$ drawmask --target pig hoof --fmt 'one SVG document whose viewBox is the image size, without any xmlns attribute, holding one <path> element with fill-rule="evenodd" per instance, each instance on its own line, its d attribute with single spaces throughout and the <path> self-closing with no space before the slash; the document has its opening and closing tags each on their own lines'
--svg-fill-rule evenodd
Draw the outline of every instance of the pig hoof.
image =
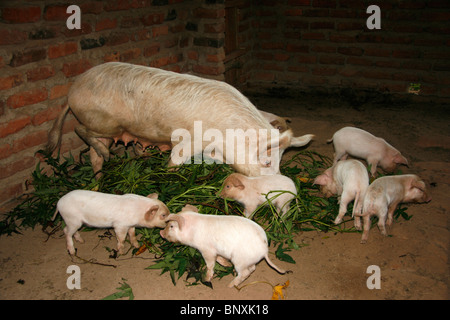
<svg viewBox="0 0 450 320">
<path fill-rule="evenodd" d="M 361 243 L 362 244 L 366 244 L 367 240 L 361 240 L 360 244 Z"/>
<path fill-rule="evenodd" d="M 203 284 L 206 286 L 211 288 L 212 290 L 213 288 L 213 286 L 211 282 L 209 281 L 202 281 L 202 285 Z"/>
<path fill-rule="evenodd" d="M 335 225 L 336 223 L 336 225 L 342 222 L 342 219 L 340 218 L 336 218 L 334 222 Z"/>
</svg>

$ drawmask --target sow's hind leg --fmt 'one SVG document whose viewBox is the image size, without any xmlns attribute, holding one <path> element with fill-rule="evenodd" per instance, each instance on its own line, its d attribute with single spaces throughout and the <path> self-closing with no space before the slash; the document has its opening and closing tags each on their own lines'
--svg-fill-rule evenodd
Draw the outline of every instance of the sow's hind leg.
<svg viewBox="0 0 450 320">
<path fill-rule="evenodd" d="M 80 125 L 75 128 L 76 133 L 92 148 L 95 150 L 98 155 L 99 156 L 103 157 L 104 160 L 109 160 L 109 151 L 108 147 L 98 138 L 104 137 L 104 135 L 94 132 L 88 129 L 83 125 Z"/>
</svg>

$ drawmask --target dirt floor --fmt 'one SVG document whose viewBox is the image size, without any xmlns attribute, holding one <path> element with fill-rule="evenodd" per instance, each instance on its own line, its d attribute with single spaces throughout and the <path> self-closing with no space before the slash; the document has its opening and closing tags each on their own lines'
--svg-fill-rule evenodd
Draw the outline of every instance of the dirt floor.
<svg viewBox="0 0 450 320">
<path fill-rule="evenodd" d="M 304 232 L 296 236 L 297 243 L 305 245 L 298 250 L 290 252 L 297 264 L 292 264 L 273 259 L 280 267 L 292 270 L 290 274 L 280 275 L 263 261 L 258 264 L 256 270 L 244 283 L 245 287 L 240 290 L 226 288 L 232 276 L 212 280 L 213 289 L 202 285 L 186 286 L 182 278 L 174 287 L 168 273 L 161 275 L 159 270 L 145 270 L 146 266 L 153 265 L 153 255 L 147 252 L 134 258 L 130 254 L 112 260 L 104 247 L 116 247 L 116 238 L 98 237 L 104 234 L 104 230 L 83 233 L 86 244 L 75 243 L 80 257 L 108 265 L 90 264 L 67 255 L 62 232 L 49 239 L 39 228 L 23 231 L 23 235 L 0 236 L 0 299 L 100 299 L 115 292 L 125 282 L 130 286 L 136 299 L 247 299 L 266 300 L 272 297 L 272 285 L 282 284 L 289 280 L 289 286 L 283 290 L 288 300 L 309 299 L 449 299 L 449 248 L 450 172 L 449 165 L 450 153 L 449 106 L 426 104 L 395 104 L 388 101 L 369 102 L 353 97 L 343 99 L 304 95 L 294 96 L 278 91 L 268 95 L 256 95 L 250 97 L 259 108 L 292 118 L 291 126 L 297 136 L 312 132 L 317 137 L 307 148 L 332 157 L 334 148 L 326 142 L 336 130 L 348 125 L 359 127 L 384 138 L 403 153 L 410 162 L 409 168 L 402 166 L 403 173 L 416 173 L 427 182 L 432 198 L 430 204 L 408 204 L 407 213 L 413 216 L 408 222 L 401 218 L 394 223 L 389 237 L 382 236 L 376 226 L 372 228 L 367 245 L 360 244 L 361 233 Z M 371 264 L 380 267 L 381 289 L 369 289 L 366 283 L 371 274 L 366 271 Z M 71 265 L 79 266 L 81 275 L 80 289 L 68 290 L 67 281 L 71 275 L 66 270 Z M 284 154 L 284 159 L 297 150 L 293 150 Z"/>
</svg>

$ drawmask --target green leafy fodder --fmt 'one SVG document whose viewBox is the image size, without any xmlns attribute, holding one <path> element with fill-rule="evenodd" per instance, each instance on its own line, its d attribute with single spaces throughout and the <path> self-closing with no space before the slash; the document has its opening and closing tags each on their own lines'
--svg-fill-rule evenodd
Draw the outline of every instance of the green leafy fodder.
<svg viewBox="0 0 450 320">
<path fill-rule="evenodd" d="M 100 178 L 96 179 L 87 156 L 81 155 L 81 161 L 75 161 L 71 155 L 63 159 L 44 154 L 45 171 L 39 162 L 32 176 L 29 193 L 24 196 L 20 204 L 6 215 L 5 219 L 0 222 L 0 234 L 19 233 L 22 228 L 34 227 L 37 225 L 48 226 L 55 211 L 57 201 L 65 194 L 76 189 L 83 189 L 115 194 L 133 193 L 145 196 L 155 192 L 159 194 L 159 200 L 163 201 L 173 213 L 179 212 L 186 204 L 196 205 L 202 214 L 225 215 L 242 215 L 243 207 L 238 202 L 218 197 L 224 180 L 233 171 L 228 165 L 214 163 L 186 164 L 176 168 L 167 168 L 170 152 L 161 152 L 152 150 L 140 157 L 135 157 L 126 151 L 121 155 L 112 156 L 110 160 L 104 163 Z M 330 159 L 312 151 L 301 151 L 285 161 L 280 167 L 281 173 L 291 178 L 296 185 L 298 193 L 283 218 L 271 203 L 281 192 L 271 192 L 266 195 L 266 203 L 257 208 L 252 218 L 265 229 L 271 248 L 276 246 L 275 255 L 280 260 L 295 263 L 294 259 L 287 253 L 292 250 L 299 249 L 301 244 L 296 243 L 296 235 L 301 232 L 315 230 L 341 232 L 355 232 L 354 226 L 344 227 L 351 218 L 336 226 L 333 222 L 338 210 L 337 197 L 323 198 L 317 186 L 313 185 L 314 178 L 332 164 Z M 197 250 L 186 246 L 167 242 L 159 235 L 159 229 L 138 228 L 135 233 L 140 234 L 140 242 L 148 251 L 156 256 L 156 262 L 148 269 L 159 269 L 164 273 L 168 272 L 174 284 L 184 275 L 188 284 L 193 285 L 200 283 L 206 268 L 203 258 Z M 233 272 L 233 267 L 224 267 L 216 263 L 216 275 L 222 277 Z M 403 208 L 400 216 L 407 216 Z M 58 216 L 56 222 L 62 221 Z"/>
</svg>

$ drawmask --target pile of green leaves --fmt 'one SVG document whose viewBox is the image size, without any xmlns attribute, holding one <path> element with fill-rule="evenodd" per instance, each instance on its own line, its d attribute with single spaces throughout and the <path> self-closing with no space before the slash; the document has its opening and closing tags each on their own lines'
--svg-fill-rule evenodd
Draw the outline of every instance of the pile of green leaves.
<svg viewBox="0 0 450 320">
<path fill-rule="evenodd" d="M 170 153 L 153 150 L 138 158 L 126 151 L 121 155 L 116 155 L 104 164 L 101 177 L 96 179 L 87 155 L 80 155 L 81 161 L 75 161 L 72 155 L 61 159 L 59 155 L 54 158 L 50 155 L 43 153 L 46 165 L 37 164 L 30 183 L 33 190 L 24 196 L 21 203 L 6 215 L 5 219 L 0 222 L 0 234 L 20 233 L 20 229 L 40 225 L 45 227 L 63 223 L 59 215 L 52 221 L 57 201 L 65 194 L 74 189 L 94 190 L 107 193 L 117 194 L 132 193 L 146 196 L 151 193 L 158 193 L 159 199 L 165 203 L 171 212 L 178 213 L 185 204 L 197 205 L 200 213 L 219 215 L 243 215 L 243 207 L 237 202 L 218 197 L 224 179 L 234 171 L 227 164 L 186 164 L 174 170 L 168 169 L 167 164 Z M 256 210 L 253 219 L 265 229 L 270 245 L 276 247 L 275 254 L 278 259 L 292 263 L 296 261 L 287 253 L 294 249 L 299 249 L 301 245 L 295 242 L 295 235 L 300 232 L 314 230 L 342 232 L 354 232 L 353 223 L 344 228 L 346 220 L 336 227 L 333 222 L 338 210 L 337 198 L 324 198 L 320 195 L 318 187 L 313 185 L 314 178 L 331 165 L 330 159 L 312 151 L 301 151 L 282 164 L 281 173 L 291 178 L 297 186 L 298 194 L 284 217 L 280 217 L 271 202 L 279 193 L 272 192 L 266 195 L 267 203 Z M 161 269 L 162 273 L 169 272 L 173 283 L 186 274 L 186 282 L 191 285 L 200 283 L 206 268 L 202 255 L 193 248 L 168 242 L 161 238 L 158 229 L 137 229 L 142 246 L 156 256 L 156 263 L 147 268 L 152 269 Z M 233 268 L 216 264 L 216 275 L 222 277 L 233 272 Z"/>
</svg>

